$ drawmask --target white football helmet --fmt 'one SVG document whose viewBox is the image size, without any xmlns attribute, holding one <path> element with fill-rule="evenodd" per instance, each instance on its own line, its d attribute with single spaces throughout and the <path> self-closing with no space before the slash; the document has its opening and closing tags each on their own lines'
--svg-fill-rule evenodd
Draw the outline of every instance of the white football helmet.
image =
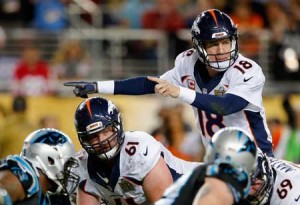
<svg viewBox="0 0 300 205">
<path fill-rule="evenodd" d="M 250 134 L 247 133 L 239 128 L 235 127 L 227 127 L 221 129 L 214 134 L 206 152 L 204 160 L 207 163 L 219 161 L 220 162 L 228 163 L 232 165 L 237 168 L 241 168 L 247 172 L 250 176 L 256 170 L 257 164 L 257 149 L 255 144 Z"/>
<path fill-rule="evenodd" d="M 74 146 L 71 140 L 67 135 L 60 131 L 55 129 L 49 128 L 44 128 L 35 131 L 28 135 L 24 142 L 21 154 L 23 156 L 29 161 L 30 161 L 34 168 L 39 169 L 51 180 L 57 185 L 57 189 L 52 193 L 72 193 L 78 185 L 79 179 L 79 175 L 74 171 L 78 168 L 79 164 L 75 157 L 76 152 L 75 151 Z"/>
</svg>

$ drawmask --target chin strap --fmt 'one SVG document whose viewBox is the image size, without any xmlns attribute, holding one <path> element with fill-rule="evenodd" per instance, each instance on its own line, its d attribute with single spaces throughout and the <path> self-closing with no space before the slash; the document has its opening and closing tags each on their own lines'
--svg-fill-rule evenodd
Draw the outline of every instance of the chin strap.
<svg viewBox="0 0 300 205">
<path fill-rule="evenodd" d="M 5 189 L 1 188 L 0 189 L 0 205 L 12 205 L 12 202 L 10 197 L 8 193 Z"/>
</svg>

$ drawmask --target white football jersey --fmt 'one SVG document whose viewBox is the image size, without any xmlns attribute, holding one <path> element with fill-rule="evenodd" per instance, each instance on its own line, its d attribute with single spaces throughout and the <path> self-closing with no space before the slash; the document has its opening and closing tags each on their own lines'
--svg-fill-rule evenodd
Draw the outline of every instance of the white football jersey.
<svg viewBox="0 0 300 205">
<path fill-rule="evenodd" d="M 125 132 L 125 138 L 120 153 L 119 160 L 117 160 L 113 167 L 109 178 L 105 178 L 100 173 L 105 169 L 104 164 L 100 165 L 96 162 L 89 161 L 88 154 L 85 152 L 81 153 L 80 160 L 83 166 L 88 169 L 89 177 L 84 186 L 84 190 L 87 192 L 100 197 L 104 204 L 141 204 L 146 202 L 146 198 L 142 186 L 142 182 L 144 178 L 157 163 L 161 155 L 162 156 L 170 170 L 173 178 L 175 180 L 185 173 L 195 168 L 200 163 L 192 162 L 188 162 L 180 159 L 174 156 L 159 142 L 145 132 L 137 131 L 132 132 Z"/>
<path fill-rule="evenodd" d="M 226 70 L 223 75 L 221 74 L 208 82 L 202 80 L 206 77 L 200 75 L 199 69 L 206 65 L 200 63 L 197 53 L 195 49 L 190 49 L 178 55 L 175 61 L 175 67 L 159 77 L 175 85 L 188 88 L 194 90 L 199 93 L 218 96 L 221 96 L 227 93 L 233 94 L 242 98 L 249 102 L 249 103 L 243 110 L 226 116 L 222 116 L 206 112 L 195 107 L 193 107 L 197 125 L 202 137 L 203 144 L 206 148 L 214 133 L 221 128 L 229 126 L 234 126 L 239 127 L 253 134 L 258 145 L 264 152 L 268 152 L 272 150 L 271 137 L 269 129 L 267 127 L 262 98 L 262 92 L 265 80 L 265 78 L 261 68 L 258 64 L 240 54 L 234 64 Z"/>
<path fill-rule="evenodd" d="M 273 188 L 273 191 L 270 202 L 271 205 L 293 205 L 300 204 L 300 166 L 284 160 L 275 159 L 273 158 L 269 158 L 270 160 L 271 165 L 275 171 L 275 173 L 274 173 L 276 177 Z"/>
</svg>

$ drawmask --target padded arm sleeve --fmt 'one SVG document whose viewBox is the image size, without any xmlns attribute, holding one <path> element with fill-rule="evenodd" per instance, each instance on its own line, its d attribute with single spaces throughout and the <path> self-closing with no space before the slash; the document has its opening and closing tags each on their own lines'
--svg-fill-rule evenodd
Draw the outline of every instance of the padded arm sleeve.
<svg viewBox="0 0 300 205">
<path fill-rule="evenodd" d="M 114 94 L 137 95 L 151 94 L 155 93 L 154 86 L 155 88 L 156 83 L 151 81 L 146 78 L 148 77 L 138 77 L 136 78 L 132 78 L 123 80 L 119 80 L 115 81 L 115 85 Z"/>
<path fill-rule="evenodd" d="M 241 110 L 247 106 L 249 102 L 242 98 L 238 96 L 231 94 L 226 94 L 222 96 L 206 95 L 207 94 L 196 93 L 196 95 L 195 99 L 191 105 L 207 112 L 208 112 L 220 115 L 227 115 L 235 113 Z"/>
</svg>

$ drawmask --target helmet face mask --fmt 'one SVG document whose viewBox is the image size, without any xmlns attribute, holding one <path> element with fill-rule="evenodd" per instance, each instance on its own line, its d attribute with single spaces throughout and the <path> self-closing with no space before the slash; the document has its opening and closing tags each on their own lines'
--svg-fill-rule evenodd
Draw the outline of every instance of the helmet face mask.
<svg viewBox="0 0 300 205">
<path fill-rule="evenodd" d="M 75 116 L 75 124 L 80 142 L 83 147 L 88 153 L 97 157 L 102 160 L 109 160 L 113 158 L 118 154 L 124 139 L 124 133 L 122 124 L 121 115 L 118 110 L 116 106 L 110 101 L 99 97 L 94 97 L 86 100 L 79 105 L 76 111 Z M 104 132 L 106 136 L 108 132 L 112 134 L 104 139 L 100 139 L 100 135 Z"/>
<path fill-rule="evenodd" d="M 45 128 L 33 132 L 25 139 L 21 155 L 25 157 L 29 161 L 30 161 L 34 168 L 41 170 L 45 174 L 47 178 L 54 182 L 57 186 L 56 185 L 56 190 L 49 190 L 50 192 L 57 193 L 70 193 L 66 184 L 73 185 L 71 186 L 76 187 L 79 181 L 79 177 L 76 172 L 76 167 L 78 167 L 78 162 L 74 158 L 76 153 L 72 142 L 68 136 L 60 131 L 55 129 Z M 73 161 L 72 166 L 69 162 L 70 160 Z M 69 169 L 68 173 L 64 172 Z"/>
<path fill-rule="evenodd" d="M 65 194 L 66 193 L 73 193 L 77 187 L 78 184 L 80 179 L 79 175 L 77 172 L 77 170 L 79 166 L 79 161 L 74 158 L 70 158 L 65 164 L 63 174 L 64 172 L 63 180 L 62 178 L 61 184 L 63 184 Z"/>
<path fill-rule="evenodd" d="M 92 153 L 98 156 L 98 158 L 105 160 L 108 160 L 114 157 L 117 153 L 120 148 L 120 144 L 122 144 L 122 138 L 118 137 L 121 133 L 120 132 L 120 127 L 119 129 L 115 122 L 114 125 L 109 125 L 97 132 L 90 135 L 88 135 L 88 134 L 83 137 L 81 137 L 83 147 L 89 152 L 87 153 Z M 99 135 L 104 132 L 104 133 L 109 131 L 107 130 L 109 130 L 113 133 L 105 139 L 101 140 Z"/>
<path fill-rule="evenodd" d="M 252 188 L 254 193 L 249 193 L 251 194 L 247 197 L 247 201 L 251 204 L 256 204 L 258 205 L 267 203 L 271 195 L 273 188 L 274 179 L 273 172 L 271 165 L 268 158 L 263 154 L 261 150 L 258 149 L 258 159 L 257 157 L 258 164 L 257 168 L 255 172 L 252 176 Z"/>
<path fill-rule="evenodd" d="M 191 29 L 192 40 L 194 47 L 197 51 L 200 61 L 211 68 L 218 71 L 224 71 L 230 67 L 234 63 L 238 56 L 238 41 L 237 28 L 234 24 L 230 17 L 226 14 L 216 9 L 213 9 L 202 12 L 195 20 Z M 229 38 L 231 43 L 231 47 L 230 51 L 224 53 L 216 54 L 208 54 L 205 45 L 206 42 L 217 41 L 225 38 Z M 218 59 L 218 56 L 228 54 L 228 59 L 221 61 L 212 61 L 211 58 Z"/>
</svg>

